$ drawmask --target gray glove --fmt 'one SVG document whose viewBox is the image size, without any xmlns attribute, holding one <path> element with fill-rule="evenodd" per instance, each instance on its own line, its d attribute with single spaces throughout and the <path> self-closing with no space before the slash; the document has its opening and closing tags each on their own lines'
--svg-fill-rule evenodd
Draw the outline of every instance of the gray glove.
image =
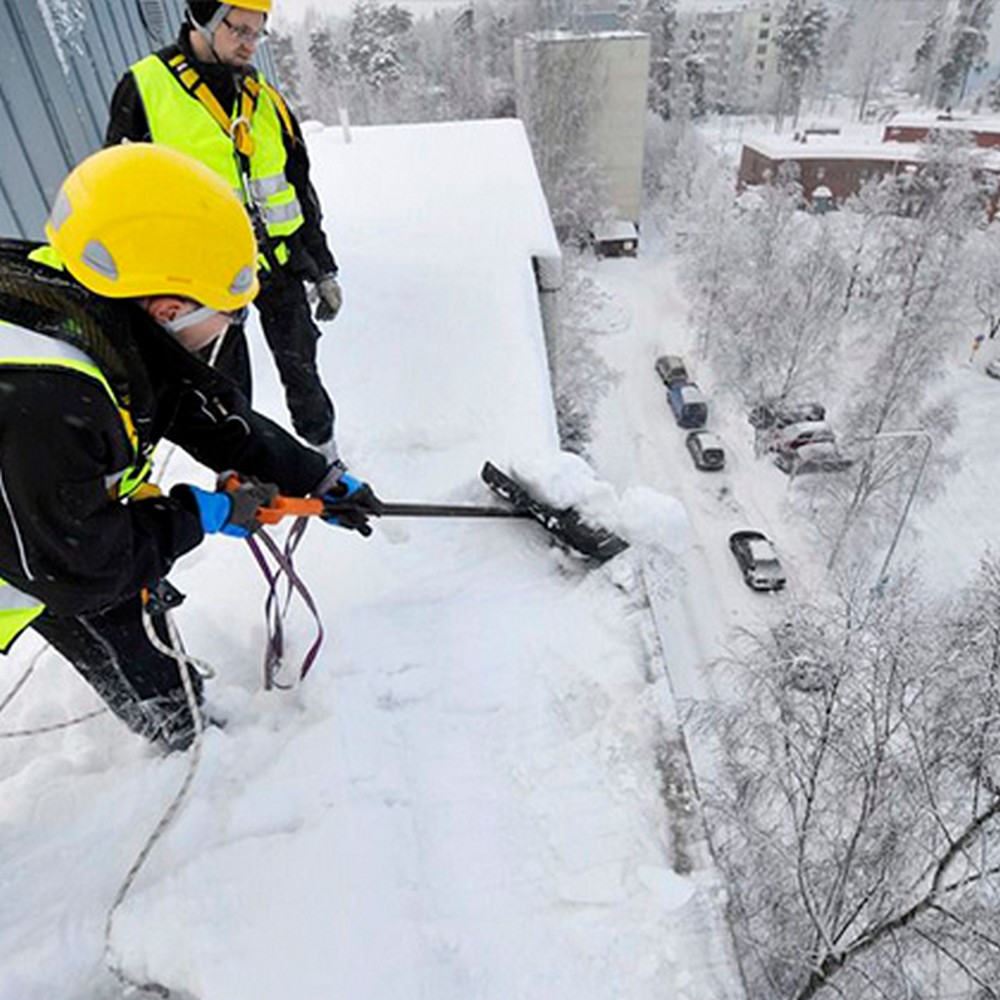
<svg viewBox="0 0 1000 1000">
<path fill-rule="evenodd" d="M 331 321 L 337 316 L 342 304 L 342 292 L 335 274 L 326 274 L 317 281 L 316 288 L 319 298 L 315 311 L 315 318 L 319 321 Z"/>
</svg>

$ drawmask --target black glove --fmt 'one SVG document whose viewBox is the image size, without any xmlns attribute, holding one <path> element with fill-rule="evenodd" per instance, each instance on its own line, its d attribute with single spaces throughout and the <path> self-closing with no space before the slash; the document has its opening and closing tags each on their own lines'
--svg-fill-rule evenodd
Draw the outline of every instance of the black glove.
<svg viewBox="0 0 1000 1000">
<path fill-rule="evenodd" d="M 319 298 L 315 311 L 315 319 L 323 322 L 333 320 L 340 310 L 343 298 L 340 286 L 334 274 L 325 274 L 317 281 L 316 288 Z"/>
<path fill-rule="evenodd" d="M 328 475 L 322 484 L 320 496 L 324 504 L 324 511 L 322 518 L 326 523 L 357 531 L 366 538 L 373 533 L 368 518 L 381 515 L 383 507 L 382 503 L 368 483 L 358 480 L 341 467 L 335 465 L 331 471 L 334 475 Z"/>
</svg>

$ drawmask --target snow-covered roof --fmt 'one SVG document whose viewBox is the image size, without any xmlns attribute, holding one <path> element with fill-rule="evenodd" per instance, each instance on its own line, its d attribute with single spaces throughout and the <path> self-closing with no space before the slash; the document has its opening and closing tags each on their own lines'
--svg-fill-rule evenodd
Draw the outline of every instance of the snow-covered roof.
<svg viewBox="0 0 1000 1000">
<path fill-rule="evenodd" d="M 634 239 L 638 238 L 637 228 L 633 222 L 619 219 L 615 219 L 595 225 L 593 231 L 594 238 L 600 241 L 613 240 Z"/>
<path fill-rule="evenodd" d="M 771 159 L 828 159 L 832 158 L 851 159 L 874 159 L 890 161 L 913 161 L 921 159 L 923 154 L 920 144 L 895 142 L 871 142 L 859 141 L 855 138 L 833 135 L 810 136 L 806 142 L 798 142 L 791 136 L 778 136 L 771 139 L 756 139 L 745 141 L 744 145 Z"/>
<path fill-rule="evenodd" d="M 529 33 L 525 36 L 531 40 L 547 42 L 552 41 L 584 41 L 626 39 L 631 40 L 649 37 L 648 33 L 625 30 L 581 32 L 557 29 Z"/>
<path fill-rule="evenodd" d="M 948 117 L 942 117 L 940 112 L 919 112 L 900 117 L 894 117 L 885 123 L 886 128 L 931 128 L 937 130 L 972 131 L 987 133 L 1000 133 L 1000 115 L 955 115 Z"/>
</svg>

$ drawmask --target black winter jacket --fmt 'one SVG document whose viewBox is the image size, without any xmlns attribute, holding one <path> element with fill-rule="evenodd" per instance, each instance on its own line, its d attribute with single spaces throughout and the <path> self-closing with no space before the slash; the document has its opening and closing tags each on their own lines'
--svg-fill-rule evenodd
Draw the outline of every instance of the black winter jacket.
<svg viewBox="0 0 1000 1000">
<path fill-rule="evenodd" d="M 123 503 L 110 497 L 107 482 L 131 462 L 132 452 L 119 411 L 107 392 L 91 377 L 65 368 L 0 365 L 0 578 L 40 599 L 57 615 L 69 615 L 111 607 L 165 576 L 175 559 L 203 540 L 195 500 L 188 489 L 176 486 L 171 495 Z M 93 359 L 129 409 L 145 451 L 165 437 L 216 472 L 231 469 L 276 484 L 288 495 L 305 495 L 316 487 L 327 471 L 325 459 L 250 407 L 234 385 L 179 346 L 136 305 L 93 296 L 67 275 L 24 260 L 24 253 L 35 245 L 0 240 L 0 320 L 71 343 Z M 0 324 L 0 359 L 3 353 L 5 327 Z"/>
<path fill-rule="evenodd" d="M 311 183 L 309 158 L 299 123 L 289 110 L 293 128 L 293 136 L 282 133 L 287 156 L 286 177 L 295 188 L 302 208 L 304 223 L 288 241 L 292 255 L 289 266 L 300 276 L 313 280 L 326 273 L 337 273 L 337 265 L 322 227 L 322 212 L 318 197 Z M 147 115 L 133 74 L 129 70 L 119 81 L 112 97 L 109 122 L 105 138 L 105 146 L 117 145 L 123 141 L 142 142 L 152 141 Z M 161 50 L 157 53 L 165 62 L 180 51 L 218 99 L 222 107 L 228 110 L 234 107 L 240 74 L 224 64 L 200 62 L 194 54 L 189 41 L 190 26 L 185 22 L 182 26 L 176 43 Z"/>
</svg>

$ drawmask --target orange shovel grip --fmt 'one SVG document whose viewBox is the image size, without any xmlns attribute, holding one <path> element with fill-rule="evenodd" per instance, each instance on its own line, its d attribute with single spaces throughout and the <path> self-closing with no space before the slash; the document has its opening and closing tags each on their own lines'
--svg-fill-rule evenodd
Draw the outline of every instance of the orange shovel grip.
<svg viewBox="0 0 1000 1000">
<path fill-rule="evenodd" d="M 296 517 L 303 516 L 317 516 L 322 514 L 324 509 L 323 501 L 318 498 L 308 498 L 288 497 L 279 495 L 269 506 L 258 508 L 257 515 L 259 521 L 263 524 L 276 524 L 285 517 L 290 516 Z"/>
</svg>

